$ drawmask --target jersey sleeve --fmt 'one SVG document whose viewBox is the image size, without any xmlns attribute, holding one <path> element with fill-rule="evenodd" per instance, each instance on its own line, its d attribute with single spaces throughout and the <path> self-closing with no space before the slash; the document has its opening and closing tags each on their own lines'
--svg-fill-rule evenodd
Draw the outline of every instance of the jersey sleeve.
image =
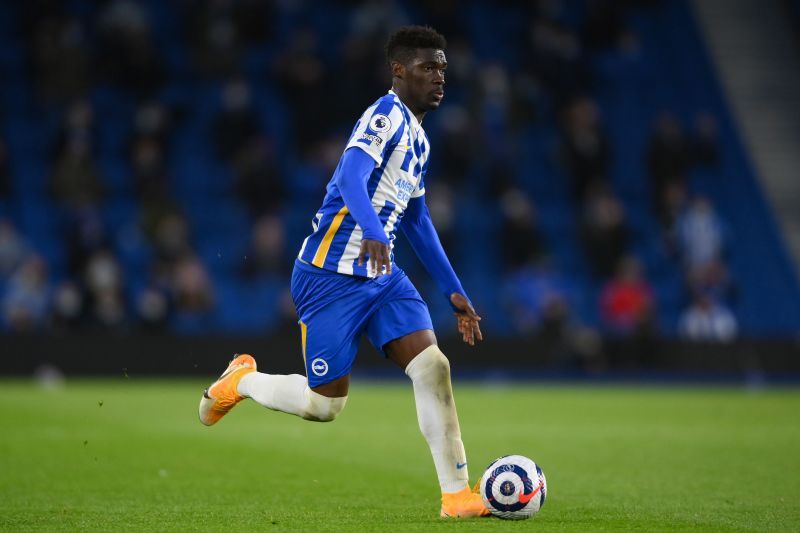
<svg viewBox="0 0 800 533">
<path fill-rule="evenodd" d="M 391 99 L 382 99 L 366 110 L 356 125 L 345 150 L 354 147 L 360 148 L 373 158 L 377 165 L 382 165 L 385 155 L 389 152 L 389 148 L 396 145 L 405 128 L 402 112 Z"/>
</svg>

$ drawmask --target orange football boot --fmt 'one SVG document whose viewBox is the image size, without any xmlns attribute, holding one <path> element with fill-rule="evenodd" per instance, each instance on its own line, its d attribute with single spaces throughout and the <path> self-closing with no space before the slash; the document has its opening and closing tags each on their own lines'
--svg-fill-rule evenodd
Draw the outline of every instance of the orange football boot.
<svg viewBox="0 0 800 533">
<path fill-rule="evenodd" d="M 199 418 L 204 425 L 210 426 L 216 423 L 244 398 L 237 391 L 238 384 L 243 376 L 255 371 L 257 367 L 255 359 L 251 355 L 243 354 L 235 357 L 217 381 L 204 391 L 199 407 Z"/>
<path fill-rule="evenodd" d="M 488 508 L 484 504 L 480 495 L 477 491 L 477 484 L 474 490 L 467 487 L 460 491 L 455 493 L 442 493 L 442 504 L 440 516 L 444 518 L 460 518 L 483 517 L 488 516 L 491 514 Z"/>
</svg>

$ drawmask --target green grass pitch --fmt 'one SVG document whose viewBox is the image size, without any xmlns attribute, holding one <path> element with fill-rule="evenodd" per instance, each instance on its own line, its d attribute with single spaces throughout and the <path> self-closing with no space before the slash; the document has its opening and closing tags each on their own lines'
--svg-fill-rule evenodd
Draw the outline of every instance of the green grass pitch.
<svg viewBox="0 0 800 533">
<path fill-rule="evenodd" d="M 495 456 L 517 453 L 531 456 L 544 468 L 550 491 L 544 509 L 532 520 L 512 523 L 492 518 L 454 522 L 438 519 L 438 486 L 427 446 L 418 431 L 411 389 L 407 383 L 353 382 L 347 408 L 338 420 L 329 424 L 310 423 L 245 402 L 212 429 L 200 425 L 195 411 L 205 380 L 145 380 L 117 379 L 70 381 L 58 390 L 43 390 L 26 381 L 0 380 L 0 530 L 351 531 L 591 531 L 616 530 L 799 531 L 800 519 L 800 390 L 751 391 L 724 388 L 564 387 L 536 384 L 490 387 L 456 382 L 455 389 L 472 482 Z"/>
</svg>

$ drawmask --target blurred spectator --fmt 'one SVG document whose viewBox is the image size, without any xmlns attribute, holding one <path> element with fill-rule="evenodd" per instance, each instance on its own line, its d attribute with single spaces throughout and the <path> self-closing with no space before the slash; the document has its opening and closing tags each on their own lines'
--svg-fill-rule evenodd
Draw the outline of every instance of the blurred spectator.
<svg viewBox="0 0 800 533">
<path fill-rule="evenodd" d="M 544 329 L 557 330 L 569 317 L 570 311 L 568 301 L 569 293 L 572 289 L 565 278 L 555 270 L 548 261 L 542 260 L 521 265 L 505 277 L 502 290 L 504 305 L 514 327 L 515 333 L 522 334 L 532 334 Z"/>
<path fill-rule="evenodd" d="M 8 149 L 5 139 L 0 136 L 0 201 L 8 200 L 11 199 L 12 193 L 12 180 Z"/>
<path fill-rule="evenodd" d="M 50 181 L 51 190 L 55 198 L 65 206 L 75 208 L 87 205 L 97 204 L 103 196 L 103 189 L 99 173 L 91 153 L 91 147 L 85 140 L 71 139 L 62 153 L 55 162 Z"/>
<path fill-rule="evenodd" d="M 514 271 L 504 279 L 502 287 L 502 297 L 506 313 L 511 319 L 515 335 L 534 336 L 538 339 L 545 358 L 551 366 L 562 368 L 576 368 L 587 371 L 602 370 L 605 364 L 600 337 L 596 331 L 579 323 L 572 312 L 570 301 L 576 288 L 545 259 L 534 263 L 530 263 Z"/>
<path fill-rule="evenodd" d="M 692 202 L 688 208 L 676 220 L 676 238 L 680 253 L 685 263 L 688 268 L 706 264 L 721 257 L 724 241 L 723 226 L 721 220 L 708 200 L 698 196 Z"/>
<path fill-rule="evenodd" d="M 656 213 L 662 225 L 666 229 L 666 233 L 670 246 L 676 249 L 677 245 L 674 241 L 676 236 L 673 234 L 677 220 L 687 207 L 688 200 L 686 188 L 683 180 L 679 180 L 669 182 L 661 193 L 663 195 L 656 201 L 660 204 L 656 206 Z"/>
<path fill-rule="evenodd" d="M 466 38 L 442 33 L 446 36 L 448 43 L 447 51 L 448 65 L 446 80 L 448 88 L 448 95 L 454 91 L 458 94 L 470 94 L 471 90 L 475 88 L 477 81 L 474 75 L 475 70 L 478 68 L 478 62 L 474 54 L 472 44 L 470 40 Z M 428 4 L 425 9 L 432 9 L 432 5 Z M 444 105 L 454 105 L 450 101 Z M 445 101 L 449 101 L 449 96 Z"/>
<path fill-rule="evenodd" d="M 517 189 L 511 189 L 502 195 L 500 205 L 503 217 L 500 242 L 503 253 L 503 261 L 506 268 L 514 270 L 539 259 L 543 252 L 543 243 L 537 224 L 535 208 L 529 198 L 521 191 Z"/>
<path fill-rule="evenodd" d="M 490 158 L 509 158 L 510 140 L 508 122 L 511 109 L 511 85 L 508 72 L 501 63 L 488 63 L 479 71 L 480 103 L 480 111 L 481 128 L 484 133 L 483 140 L 483 149 Z"/>
<path fill-rule="evenodd" d="M 697 164 L 708 167 L 715 166 L 719 163 L 720 157 L 719 151 L 720 151 L 718 135 L 718 129 L 716 120 L 712 114 L 707 112 L 697 113 L 695 120 L 695 125 L 693 135 L 693 161 Z"/>
<path fill-rule="evenodd" d="M 140 104 L 136 109 L 133 119 L 133 132 L 129 144 L 132 149 L 136 146 L 139 141 L 148 140 L 157 144 L 161 151 L 165 153 L 169 151 L 169 143 L 174 125 L 174 112 L 166 107 L 160 102 L 156 100 L 149 100 Z"/>
<path fill-rule="evenodd" d="M 222 91 L 222 108 L 214 119 L 213 130 L 214 141 L 219 157 L 226 160 L 232 159 L 237 153 L 241 149 L 259 133 L 259 127 L 255 112 L 252 108 L 250 87 L 244 79 L 237 78 L 227 82 Z"/>
<path fill-rule="evenodd" d="M 131 164 L 133 173 L 134 187 L 141 202 L 146 205 L 169 201 L 168 194 L 169 181 L 162 145 L 155 138 L 147 137 L 140 137 L 132 147 Z"/>
<path fill-rule="evenodd" d="M 92 150 L 96 147 L 98 139 L 94 110 L 90 101 L 82 98 L 72 101 L 65 111 L 60 127 L 54 148 L 53 153 L 57 157 L 67 149 L 71 143 L 83 143 L 88 145 Z"/>
<path fill-rule="evenodd" d="M 66 332 L 79 330 L 84 324 L 86 319 L 86 295 L 79 285 L 68 280 L 63 282 L 55 289 L 53 297 L 51 315 L 51 324 L 54 329 Z"/>
<path fill-rule="evenodd" d="M 353 121 L 354 117 L 363 111 L 364 106 L 386 91 L 391 84 L 386 68 L 383 53 L 384 33 L 374 33 L 372 34 L 355 34 L 347 37 L 341 46 L 340 68 L 343 72 L 347 72 L 347 76 L 343 76 L 329 89 L 336 94 L 335 100 L 343 104 L 330 108 L 328 117 L 333 123 L 345 123 Z"/>
<path fill-rule="evenodd" d="M 189 239 L 190 229 L 187 221 L 182 215 L 176 212 L 169 212 L 159 219 L 156 223 L 152 237 L 152 243 L 154 247 L 157 260 L 162 264 L 161 266 L 169 270 L 178 261 L 191 254 L 191 247 Z"/>
<path fill-rule="evenodd" d="M 642 334 L 652 329 L 653 325 L 654 303 L 652 288 L 644 277 L 640 264 L 633 256 L 627 256 L 620 261 L 616 276 L 606 284 L 602 292 L 600 305 L 602 320 L 612 332 L 625 335 Z"/>
<path fill-rule="evenodd" d="M 276 216 L 264 216 L 257 221 L 253 227 L 251 240 L 243 267 L 242 274 L 247 277 L 252 278 L 264 276 L 274 276 L 286 273 L 288 264 L 285 247 L 285 228 L 282 219 Z"/>
<path fill-rule="evenodd" d="M 84 274 L 84 283 L 88 292 L 88 309 L 91 325 L 103 329 L 119 329 L 125 325 L 127 320 L 127 310 L 122 291 L 123 284 L 122 271 L 115 256 L 108 250 L 99 250 L 88 259 Z"/>
<path fill-rule="evenodd" d="M 437 145 L 437 155 L 432 164 L 437 165 L 437 181 L 446 182 L 453 186 L 462 185 L 468 177 L 476 158 L 475 149 L 479 145 L 480 131 L 467 109 L 458 105 L 452 104 L 441 108 L 441 131 Z"/>
<path fill-rule="evenodd" d="M 331 126 L 320 123 L 320 117 L 326 116 L 329 108 L 334 106 L 329 104 L 326 86 L 327 76 L 326 67 L 317 55 L 318 35 L 312 28 L 302 28 L 293 33 L 288 46 L 275 63 L 275 75 L 284 99 L 288 102 L 293 118 L 292 123 L 295 134 L 293 144 L 300 150 L 303 157 L 308 157 L 317 142 L 325 136 Z M 343 105 L 340 101 L 335 105 Z"/>
<path fill-rule="evenodd" d="M 193 0 L 185 3 L 185 15 L 188 22 L 188 31 L 192 48 L 193 61 L 197 69 L 203 74 L 210 77 L 223 77 L 232 75 L 239 70 L 243 50 L 241 41 L 240 26 L 236 23 L 241 20 L 241 16 L 237 17 L 234 11 L 234 2 L 223 0 Z"/>
<path fill-rule="evenodd" d="M 74 276 L 79 276 L 85 267 L 89 257 L 101 249 L 110 245 L 110 239 L 99 209 L 90 205 L 86 205 L 75 208 L 68 213 L 63 235 L 67 245 L 67 268 L 69 273 Z"/>
<path fill-rule="evenodd" d="M 43 325 L 47 315 L 50 293 L 47 276 L 47 267 L 45 262 L 40 256 L 29 256 L 17 270 L 9 281 L 2 299 L 2 313 L 6 328 L 13 332 L 31 332 Z"/>
<path fill-rule="evenodd" d="M 426 185 L 426 204 L 429 210 L 433 222 L 439 236 L 441 242 L 451 261 L 457 261 L 456 225 L 456 209 L 454 203 L 454 195 L 451 187 L 445 183 L 434 183 L 430 185 Z"/>
<path fill-rule="evenodd" d="M 583 52 L 580 40 L 576 33 L 550 17 L 536 17 L 532 22 L 529 33 L 531 46 L 530 50 L 528 72 L 537 77 L 548 87 L 559 107 L 584 90 L 588 80 L 588 73 L 583 61 Z"/>
<path fill-rule="evenodd" d="M 685 310 L 680 319 L 679 332 L 682 337 L 695 341 L 729 342 L 735 339 L 738 329 L 736 318 L 731 311 L 722 304 L 705 295 L 699 295 L 689 308 Z"/>
<path fill-rule="evenodd" d="M 737 290 L 736 285 L 730 274 L 729 270 L 725 264 L 721 259 L 717 258 L 705 263 L 699 264 L 690 268 L 686 274 L 688 290 L 691 295 L 700 295 L 709 297 L 714 301 L 731 303 L 735 301 L 737 296 Z"/>
<path fill-rule="evenodd" d="M 46 102 L 62 103 L 85 94 L 88 88 L 91 74 L 90 59 L 90 46 L 84 26 L 77 18 L 67 17 L 50 12 L 33 15 L 35 19 L 31 47 L 34 77 L 40 94 Z"/>
<path fill-rule="evenodd" d="M 280 167 L 276 157 L 274 143 L 268 137 L 254 137 L 247 142 L 237 154 L 233 167 L 236 174 L 236 188 L 242 203 L 248 207 L 252 216 L 257 217 L 264 214 L 278 212 L 283 205 L 286 199 L 285 179 L 280 171 Z"/>
<path fill-rule="evenodd" d="M 173 270 L 172 285 L 177 312 L 192 314 L 202 314 L 211 310 L 214 304 L 214 295 L 210 279 L 204 267 L 196 256 L 188 255 L 177 261 Z"/>
<path fill-rule="evenodd" d="M 653 204 L 662 217 L 668 212 L 667 199 L 668 189 L 676 183 L 683 184 L 690 166 L 692 157 L 691 146 L 680 124 L 675 116 L 668 112 L 662 112 L 656 121 L 648 143 L 647 154 L 647 162 L 648 170 L 652 183 Z"/>
<path fill-rule="evenodd" d="M 599 182 L 604 182 L 608 179 L 611 162 L 611 147 L 607 136 L 601 127 L 599 111 L 595 102 L 586 96 L 577 100 L 565 110 L 562 126 L 562 135 L 561 150 L 562 158 L 572 182 L 573 191 L 577 200 L 581 202 L 585 200 L 586 193 L 593 184 Z"/>
<path fill-rule="evenodd" d="M 606 187 L 598 184 L 589 190 L 583 212 L 583 218 L 581 228 L 581 235 L 584 247 L 595 275 L 605 279 L 614 272 L 629 244 L 630 233 L 625 221 L 625 215 L 621 204 Z"/>
<path fill-rule="evenodd" d="M 162 332 L 166 330 L 171 316 L 171 303 L 166 292 L 154 285 L 147 285 L 138 295 L 136 299 L 135 306 L 139 327 L 144 331 L 152 333 Z"/>
<path fill-rule="evenodd" d="M 539 81 L 533 76 L 523 72 L 512 79 L 511 96 L 509 111 L 509 126 L 513 132 L 518 132 L 538 122 L 541 118 L 542 109 L 545 105 L 546 97 Z"/>
<path fill-rule="evenodd" d="M 11 221 L 0 218 L 0 281 L 9 277 L 22 263 L 27 258 L 30 253 L 30 249 L 24 238 L 18 233 Z"/>
<path fill-rule="evenodd" d="M 372 34 L 385 35 L 393 31 L 398 27 L 407 23 L 408 17 L 402 8 L 397 2 L 386 0 L 368 0 L 356 3 L 356 7 L 351 16 L 352 30 L 358 34 Z"/>
<path fill-rule="evenodd" d="M 149 97 L 166 81 L 166 71 L 159 52 L 153 41 L 151 33 L 151 24 L 148 14 L 140 3 L 133 0 L 111 0 L 99 14 L 97 22 L 101 71 L 107 79 L 124 90 L 130 90 L 140 97 Z"/>
</svg>

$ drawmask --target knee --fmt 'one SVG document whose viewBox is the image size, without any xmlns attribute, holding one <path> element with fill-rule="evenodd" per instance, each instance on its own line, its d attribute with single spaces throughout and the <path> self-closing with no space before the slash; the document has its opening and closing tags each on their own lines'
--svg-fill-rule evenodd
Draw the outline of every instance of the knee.
<svg viewBox="0 0 800 533">
<path fill-rule="evenodd" d="M 448 359 L 436 345 L 432 345 L 424 350 L 411 361 L 406 368 L 406 373 L 411 379 L 415 381 L 419 379 L 429 379 L 437 381 L 449 380 L 450 372 L 450 364 Z"/>
<path fill-rule="evenodd" d="M 321 422 L 329 422 L 334 420 L 341 412 L 346 404 L 347 396 L 341 397 L 328 397 L 317 393 L 307 388 L 306 391 L 306 405 L 303 414 L 303 418 L 307 420 Z"/>
</svg>

